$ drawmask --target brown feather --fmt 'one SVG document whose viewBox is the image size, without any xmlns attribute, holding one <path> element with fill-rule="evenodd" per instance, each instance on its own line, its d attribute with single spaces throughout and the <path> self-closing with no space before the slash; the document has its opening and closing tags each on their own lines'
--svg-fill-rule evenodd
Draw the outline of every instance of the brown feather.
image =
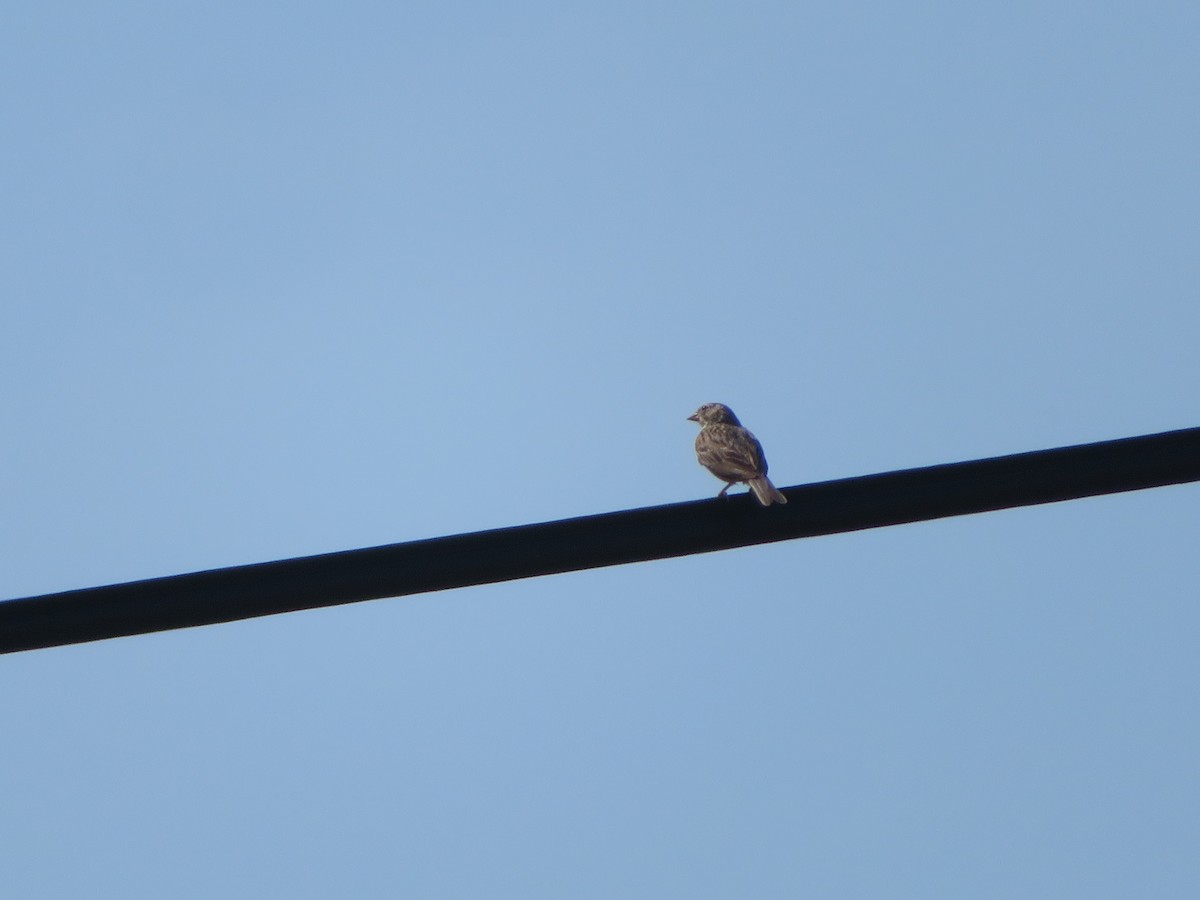
<svg viewBox="0 0 1200 900">
<path fill-rule="evenodd" d="M 694 444 L 698 461 L 715 476 L 728 483 L 719 496 L 723 496 L 728 487 L 737 483 L 747 483 L 761 505 L 767 506 L 774 502 L 784 504 L 788 500 L 767 478 L 768 465 L 761 444 L 752 433 L 743 427 L 730 409 L 722 404 L 704 404 L 691 418 L 702 426 Z"/>
</svg>

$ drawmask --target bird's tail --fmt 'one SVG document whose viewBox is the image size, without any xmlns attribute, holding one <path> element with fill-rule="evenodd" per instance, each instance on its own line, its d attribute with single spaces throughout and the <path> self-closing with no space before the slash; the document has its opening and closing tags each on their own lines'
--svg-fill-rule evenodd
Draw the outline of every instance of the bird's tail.
<svg viewBox="0 0 1200 900">
<path fill-rule="evenodd" d="M 748 481 L 749 486 L 758 501 L 764 506 L 768 506 L 773 503 L 786 504 L 787 499 L 773 484 L 767 476 L 763 475 Z"/>
</svg>

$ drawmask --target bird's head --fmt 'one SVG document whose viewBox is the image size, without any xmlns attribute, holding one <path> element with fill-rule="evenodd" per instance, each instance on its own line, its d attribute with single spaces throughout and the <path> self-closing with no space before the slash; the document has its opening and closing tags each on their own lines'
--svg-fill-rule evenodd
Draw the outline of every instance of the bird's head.
<svg viewBox="0 0 1200 900">
<path fill-rule="evenodd" d="M 698 408 L 688 419 L 696 422 L 703 426 L 710 424 L 721 424 L 740 425 L 739 420 L 730 408 L 720 403 L 706 403 Z"/>
</svg>

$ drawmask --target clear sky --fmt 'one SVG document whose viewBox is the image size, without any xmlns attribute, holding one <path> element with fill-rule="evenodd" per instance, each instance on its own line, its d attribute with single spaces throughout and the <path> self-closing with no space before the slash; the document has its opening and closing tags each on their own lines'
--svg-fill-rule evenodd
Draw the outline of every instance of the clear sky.
<svg viewBox="0 0 1200 900">
<path fill-rule="evenodd" d="M 0 595 L 5 598 L 711 496 L 721 485 L 695 464 L 688 414 L 706 400 L 729 403 L 764 443 L 776 483 L 786 485 L 1200 425 L 1196 371 L 1200 327 L 1200 7 L 1194 2 L 831 3 L 64 3 L 11 3 L 0 16 L 0 464 Z M 0 867 L 7 895 L 32 900 L 67 898 L 1067 898 L 1200 897 L 1199 487 L 1185 486 L 0 657 Z"/>
</svg>

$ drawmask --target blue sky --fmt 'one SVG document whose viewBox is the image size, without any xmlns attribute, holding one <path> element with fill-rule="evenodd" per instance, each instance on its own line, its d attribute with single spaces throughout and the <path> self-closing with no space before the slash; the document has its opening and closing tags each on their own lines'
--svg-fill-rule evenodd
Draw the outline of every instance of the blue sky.
<svg viewBox="0 0 1200 900">
<path fill-rule="evenodd" d="M 787 485 L 1197 425 L 1200 12 L 1193 3 L 841 4 L 230 4 L 18 4 L 3 12 L 0 258 L 0 596 L 12 597 L 704 497 L 721 486 L 694 463 L 690 414 L 702 401 L 728 402 L 764 442 L 775 482 Z M 14 897 L 234 897 L 1195 897 L 1200 889 L 1200 727 L 1196 720 L 1200 488 L 1186 486 L 0 657 L 0 867 Z"/>
</svg>

